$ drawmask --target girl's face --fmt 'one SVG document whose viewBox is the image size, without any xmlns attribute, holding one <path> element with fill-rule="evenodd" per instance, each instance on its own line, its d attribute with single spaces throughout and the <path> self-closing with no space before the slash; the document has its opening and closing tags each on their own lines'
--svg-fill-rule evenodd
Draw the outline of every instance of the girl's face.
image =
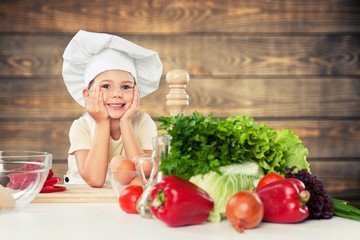
<svg viewBox="0 0 360 240">
<path fill-rule="evenodd" d="M 132 103 L 134 94 L 134 90 L 135 82 L 133 76 L 129 72 L 118 70 L 109 70 L 104 72 L 103 72 L 96 76 L 93 82 L 93 86 L 100 86 L 100 90 L 103 95 L 103 100 L 106 108 L 109 114 L 110 118 L 117 119 L 121 118 L 127 109 L 129 109 Z"/>
</svg>

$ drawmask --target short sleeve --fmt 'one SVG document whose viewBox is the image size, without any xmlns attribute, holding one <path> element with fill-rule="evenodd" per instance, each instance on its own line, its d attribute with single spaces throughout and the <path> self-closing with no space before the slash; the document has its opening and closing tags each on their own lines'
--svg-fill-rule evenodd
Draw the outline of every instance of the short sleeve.
<svg viewBox="0 0 360 240">
<path fill-rule="evenodd" d="M 149 114 L 145 113 L 141 113 L 138 125 L 138 133 L 137 131 L 138 136 L 142 149 L 147 150 L 152 150 L 153 146 L 152 145 L 152 139 L 157 136 L 157 128 L 156 124 L 150 116 Z"/>
<path fill-rule="evenodd" d="M 70 148 L 68 153 L 71 154 L 78 150 L 85 149 L 90 149 L 91 147 L 92 139 L 91 135 L 91 131 L 85 120 L 83 118 L 79 118 L 73 122 L 70 128 L 69 132 Z"/>
</svg>

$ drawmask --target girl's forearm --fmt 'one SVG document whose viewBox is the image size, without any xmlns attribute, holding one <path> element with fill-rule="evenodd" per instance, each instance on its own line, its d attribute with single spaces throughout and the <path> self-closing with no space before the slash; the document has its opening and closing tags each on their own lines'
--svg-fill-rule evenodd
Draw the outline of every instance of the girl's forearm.
<svg viewBox="0 0 360 240">
<path fill-rule="evenodd" d="M 92 146 L 87 155 L 82 167 L 82 171 L 80 173 L 84 179 L 90 186 L 95 187 L 102 187 L 105 182 L 107 173 L 109 153 L 110 124 L 107 121 L 106 123 L 96 124 L 94 133 L 93 142 Z"/>
<path fill-rule="evenodd" d="M 139 156 L 144 154 L 144 151 L 141 146 L 137 138 L 134 133 L 132 125 L 130 121 L 120 121 L 120 126 L 123 143 L 124 149 L 126 156 L 129 160 L 135 161 L 135 158 Z"/>
</svg>

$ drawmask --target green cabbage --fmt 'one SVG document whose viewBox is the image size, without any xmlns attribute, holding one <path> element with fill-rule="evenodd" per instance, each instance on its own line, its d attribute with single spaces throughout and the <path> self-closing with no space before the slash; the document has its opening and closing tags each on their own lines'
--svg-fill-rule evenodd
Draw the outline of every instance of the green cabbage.
<svg viewBox="0 0 360 240">
<path fill-rule="evenodd" d="M 196 175 L 190 178 L 190 181 L 207 192 L 214 201 L 215 205 L 209 216 L 208 221 L 213 222 L 219 222 L 225 217 L 226 211 L 226 205 L 231 196 L 236 193 L 242 190 L 253 190 L 262 176 L 264 176 L 264 173 L 261 167 L 255 161 L 250 161 L 245 163 L 239 164 L 234 164 L 219 168 L 221 174 L 217 173 L 219 172 L 211 171 L 206 174 L 202 174 Z"/>
</svg>

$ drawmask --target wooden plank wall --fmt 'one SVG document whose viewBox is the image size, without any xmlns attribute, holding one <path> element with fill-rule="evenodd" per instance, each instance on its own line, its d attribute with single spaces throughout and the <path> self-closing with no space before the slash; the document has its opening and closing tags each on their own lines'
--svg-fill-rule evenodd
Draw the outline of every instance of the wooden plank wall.
<svg viewBox="0 0 360 240">
<path fill-rule="evenodd" d="M 0 8 L 0 149 L 19 149 L 48 151 L 53 153 L 55 174 L 62 176 L 66 168 L 66 155 L 68 147 L 68 130 L 72 121 L 84 111 L 68 94 L 61 77 L 62 54 L 71 37 L 80 29 L 118 34 L 141 45 L 158 51 L 164 64 L 164 75 L 158 91 L 142 99 L 142 109 L 154 117 L 168 114 L 165 105 L 165 97 L 168 92 L 168 87 L 165 81 L 165 74 L 172 69 L 181 68 L 189 72 L 191 80 L 187 88 L 190 99 L 190 105 L 186 112 L 198 111 L 205 114 L 213 111 L 218 118 L 236 114 L 247 114 L 276 128 L 289 128 L 296 132 L 310 151 L 309 160 L 314 174 L 324 181 L 330 193 L 334 196 L 360 202 L 360 20 L 360 5 L 358 0 L 306 0 L 272 1 L 220 0 L 216 1 L 168 0 L 100 1 L 65 0 L 59 1 L 35 0 L 1 0 Z"/>
</svg>

